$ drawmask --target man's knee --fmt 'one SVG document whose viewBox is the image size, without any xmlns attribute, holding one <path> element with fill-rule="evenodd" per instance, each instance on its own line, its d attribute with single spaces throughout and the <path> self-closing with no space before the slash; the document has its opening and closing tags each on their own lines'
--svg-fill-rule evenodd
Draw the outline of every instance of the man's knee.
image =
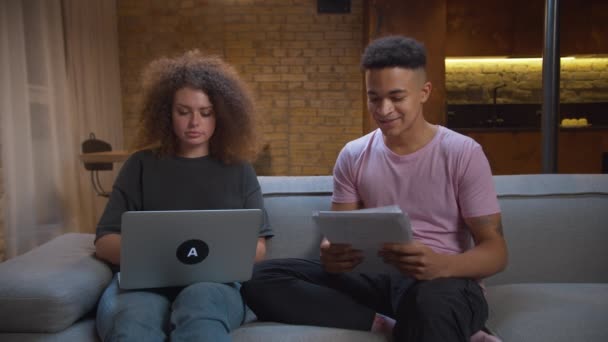
<svg viewBox="0 0 608 342">
<path fill-rule="evenodd" d="M 428 335 L 428 329 L 433 330 L 433 334 L 439 334 L 452 337 L 459 336 L 456 340 L 468 339 L 470 335 L 482 327 L 487 317 L 487 307 L 481 291 L 477 292 L 478 285 L 471 280 L 448 278 L 422 282 L 414 286 L 402 299 L 397 310 L 397 330 L 405 336 L 417 336 Z"/>
<path fill-rule="evenodd" d="M 255 264 L 253 270 L 252 277 L 250 281 L 257 281 L 266 279 L 271 278 L 282 271 L 284 262 L 281 260 L 274 259 L 270 260 L 265 260 Z"/>
<path fill-rule="evenodd" d="M 251 307 L 255 307 L 258 301 L 264 302 L 266 300 L 260 297 L 265 297 L 266 292 L 269 296 L 273 291 L 275 285 L 285 280 L 289 270 L 285 260 L 275 259 L 270 260 L 266 260 L 258 263 L 254 266 L 252 278 L 242 284 L 241 293 Z"/>
<path fill-rule="evenodd" d="M 254 268 L 252 279 L 253 281 L 264 280 L 273 280 L 296 277 L 297 278 L 304 274 L 305 275 L 316 272 L 321 271 L 320 263 L 312 260 L 291 258 L 286 259 L 276 259 L 266 260 L 256 264 Z"/>
<path fill-rule="evenodd" d="M 316 266 L 313 261 L 298 259 L 273 259 L 266 260 L 256 264 L 254 268 L 252 278 L 248 281 L 244 282 L 241 291 L 244 296 L 248 299 L 258 296 L 262 293 L 269 293 L 273 292 L 278 288 L 282 287 L 288 282 L 300 279 L 305 279 L 307 273 Z"/>
<path fill-rule="evenodd" d="M 447 278 L 442 278 L 435 280 L 420 282 L 411 288 L 400 301 L 397 311 L 397 319 L 403 321 L 416 321 L 421 323 L 425 321 L 435 321 L 445 319 L 449 319 L 454 313 L 465 314 L 462 312 L 470 309 L 467 305 L 465 295 L 466 280 Z"/>
</svg>

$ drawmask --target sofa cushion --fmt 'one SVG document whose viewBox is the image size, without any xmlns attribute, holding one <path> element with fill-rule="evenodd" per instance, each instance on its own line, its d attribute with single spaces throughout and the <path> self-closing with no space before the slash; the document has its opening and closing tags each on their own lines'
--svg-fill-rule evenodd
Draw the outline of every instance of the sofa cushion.
<svg viewBox="0 0 608 342">
<path fill-rule="evenodd" d="M 490 316 L 487 324 L 488 328 L 505 342 L 518 341 L 534 342 L 589 341 L 608 341 L 608 284 L 519 284 L 490 286 L 487 290 L 487 296 L 490 308 Z"/>
<path fill-rule="evenodd" d="M 0 264 L 0 332 L 57 332 L 65 329 L 81 318 L 88 312 L 94 308 L 102 292 L 112 278 L 112 274 L 108 266 L 94 257 L 93 234 L 80 234 L 73 233 L 60 236 L 29 252 Z"/>
<path fill-rule="evenodd" d="M 0 333 L 0 341 L 5 342 L 64 342 L 68 341 L 89 342 L 95 342 L 99 341 L 96 330 L 95 322 L 95 318 L 87 318 L 73 324 L 64 330 L 56 333 Z"/>
<path fill-rule="evenodd" d="M 383 342 L 387 341 L 384 336 L 365 331 L 348 330 L 342 329 L 308 326 L 289 325 L 277 323 L 250 323 L 239 328 L 232 332 L 233 342 L 300 342 L 304 341 L 367 342 Z"/>
</svg>

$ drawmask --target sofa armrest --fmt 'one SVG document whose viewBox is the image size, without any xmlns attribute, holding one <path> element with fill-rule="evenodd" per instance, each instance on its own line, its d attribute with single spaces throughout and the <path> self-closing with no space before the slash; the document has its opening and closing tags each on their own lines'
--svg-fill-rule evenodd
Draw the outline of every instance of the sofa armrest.
<svg viewBox="0 0 608 342">
<path fill-rule="evenodd" d="M 70 233 L 58 237 L 24 254 L 0 264 L 0 332 L 56 332 L 67 328 L 95 307 L 100 296 L 112 278 L 112 272 L 108 266 L 94 257 L 93 234 Z"/>
</svg>

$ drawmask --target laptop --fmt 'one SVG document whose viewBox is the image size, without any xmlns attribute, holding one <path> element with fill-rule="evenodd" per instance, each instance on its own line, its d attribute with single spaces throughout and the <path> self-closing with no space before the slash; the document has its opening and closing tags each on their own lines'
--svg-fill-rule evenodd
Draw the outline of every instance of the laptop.
<svg viewBox="0 0 608 342">
<path fill-rule="evenodd" d="M 256 251 L 259 229 L 263 222 L 263 215 L 261 209 L 232 209 L 226 210 L 156 211 L 128 211 L 122 214 L 121 266 L 118 276 L 120 289 L 134 289 L 185 286 L 198 282 L 213 282 L 224 283 L 249 280 L 251 278 Z"/>
</svg>

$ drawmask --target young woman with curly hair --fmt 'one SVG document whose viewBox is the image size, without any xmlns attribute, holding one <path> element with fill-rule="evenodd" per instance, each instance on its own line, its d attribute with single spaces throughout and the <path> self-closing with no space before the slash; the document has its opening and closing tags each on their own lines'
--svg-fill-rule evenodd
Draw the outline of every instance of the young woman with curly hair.
<svg viewBox="0 0 608 342">
<path fill-rule="evenodd" d="M 125 211 L 264 208 L 260 187 L 254 170 L 249 163 L 255 156 L 257 144 L 253 105 L 249 92 L 234 70 L 219 58 L 204 56 L 197 51 L 192 51 L 175 58 L 162 58 L 152 62 L 144 72 L 140 131 L 137 140 L 138 151 L 126 161 L 115 182 L 109 201 L 97 227 L 95 245 L 97 257 L 113 265 L 116 270 L 120 267 L 121 216 Z M 129 291 L 119 290 L 116 275 L 100 299 L 97 315 L 98 332 L 102 341 L 163 341 L 169 338 L 176 341 L 230 341 L 230 331 L 244 322 L 247 309 L 239 293 L 239 284 L 198 283 L 182 288 Z M 265 253 L 265 239 L 273 235 L 265 216 L 264 222 L 259 231 L 256 261 L 263 260 Z"/>
</svg>

